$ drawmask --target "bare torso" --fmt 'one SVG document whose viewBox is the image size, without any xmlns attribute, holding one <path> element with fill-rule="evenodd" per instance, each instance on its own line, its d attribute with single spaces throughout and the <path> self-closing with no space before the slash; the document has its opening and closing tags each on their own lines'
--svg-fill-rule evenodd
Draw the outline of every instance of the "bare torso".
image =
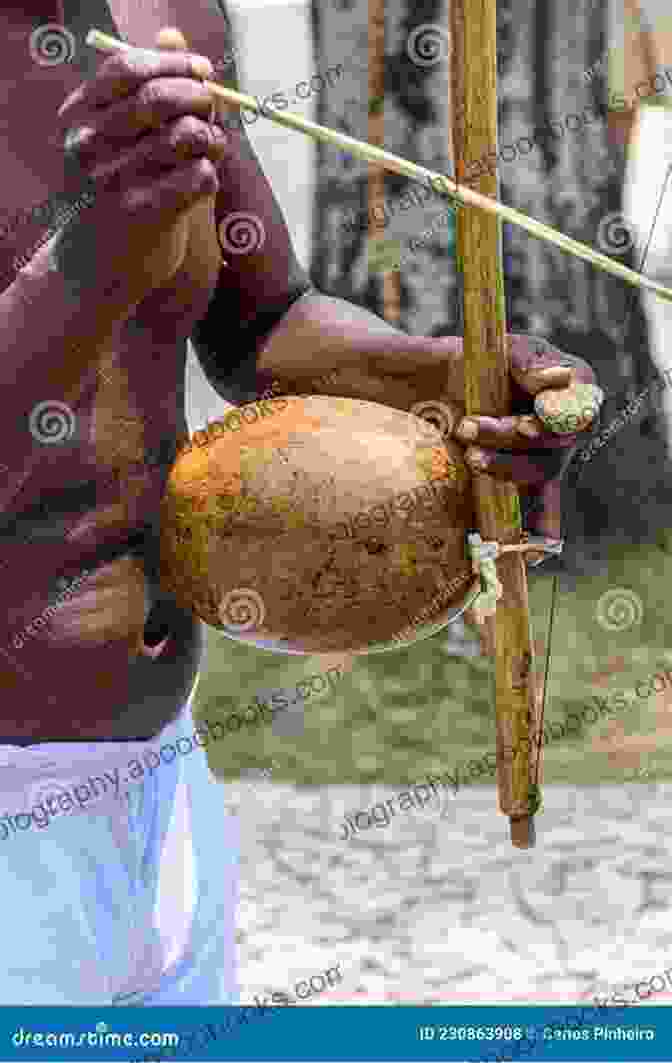
<svg viewBox="0 0 672 1063">
<path fill-rule="evenodd" d="M 158 506 L 179 435 L 185 432 L 184 393 L 186 339 L 214 289 L 217 274 L 199 267 L 175 279 L 175 290 L 160 294 L 161 310 L 146 300 L 131 323 L 121 326 L 108 352 L 94 352 L 77 395 L 50 425 L 63 425 L 62 442 L 40 442 L 39 433 L 50 431 L 46 416 L 33 424 L 34 444 L 23 468 L 1 468 L 8 482 L 24 482 L 0 511 L 0 740 L 16 743 L 145 738 L 155 734 L 178 713 L 194 683 L 202 650 L 202 626 L 158 589 L 156 541 Z M 34 223 L 18 214 L 46 201 L 64 187 L 60 146 L 54 138 L 54 111 L 86 75 L 86 65 L 100 61 L 93 53 L 70 64 L 38 67 L 30 60 L 27 43 L 32 27 L 48 20 L 14 9 L 0 13 L 0 86 L 2 138 L 12 149 L 2 151 L 3 181 L 0 250 L 0 291 L 6 291 L 16 275 L 11 262 L 30 248 L 54 218 Z M 151 24 L 135 31 L 145 37 L 171 21 L 165 10 L 143 15 Z M 43 401 L 57 416 L 64 395 L 34 394 L 35 405 Z M 17 410 L 9 395 L 3 416 L 23 418 L 29 432 L 31 409 Z M 116 16 L 125 33 L 135 5 L 116 4 Z"/>
<path fill-rule="evenodd" d="M 165 478 L 175 452 L 177 434 L 184 431 L 184 351 L 179 349 L 151 364 L 106 366 L 93 394 L 85 395 L 73 408 L 75 432 L 72 441 L 44 446 L 44 463 L 30 476 L 30 487 L 2 517 L 0 586 L 3 608 L 0 620 L 0 738 L 22 742 L 149 737 L 178 713 L 192 685 L 200 657 L 201 627 L 159 588 L 157 566 L 157 512 Z"/>
</svg>

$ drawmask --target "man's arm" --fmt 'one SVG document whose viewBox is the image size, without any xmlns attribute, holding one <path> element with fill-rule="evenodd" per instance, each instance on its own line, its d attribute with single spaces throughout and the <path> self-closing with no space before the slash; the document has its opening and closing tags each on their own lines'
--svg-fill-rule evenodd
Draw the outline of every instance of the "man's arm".
<svg viewBox="0 0 672 1063">
<path fill-rule="evenodd" d="M 192 219 L 192 254 L 216 262 L 217 282 L 206 312 L 195 326 L 191 338 L 203 370 L 213 387 L 226 399 L 239 402 L 256 397 L 269 383 L 263 373 L 257 376 L 259 352 L 273 330 L 296 301 L 312 290 L 311 279 L 298 262 L 283 214 L 249 140 L 238 110 L 221 103 L 218 108 L 220 125 L 228 132 L 231 151 L 219 168 L 220 191 L 210 209 L 195 212 Z M 215 47 L 218 53 L 229 57 L 224 69 L 218 72 L 218 83 L 239 91 L 232 26 L 220 0 L 222 11 L 222 36 Z"/>
<path fill-rule="evenodd" d="M 282 211 L 251 145 L 239 111 L 222 105 L 219 120 L 231 136 L 231 151 L 219 167 L 221 188 L 214 204 L 215 223 L 219 233 L 219 248 L 214 238 L 211 209 L 193 213 L 194 254 L 218 259 L 217 283 L 206 312 L 192 331 L 192 341 L 207 379 L 223 398 L 236 402 L 250 401 L 277 381 L 284 390 L 309 390 L 320 393 L 366 398 L 406 409 L 428 395 L 448 397 L 448 378 L 453 399 L 462 401 L 461 339 L 408 336 L 368 310 L 341 299 L 318 293 L 297 259 Z M 231 23 L 223 10 L 221 41 L 217 45 L 218 54 L 235 55 Z M 237 66 L 232 60 L 218 80 L 227 87 L 239 90 Z"/>
<path fill-rule="evenodd" d="M 609 0 L 608 38 L 608 104 L 607 127 L 611 140 L 626 149 L 636 143 L 639 108 L 642 100 L 658 95 L 654 79 L 658 69 L 666 62 L 672 61 L 671 36 L 667 27 L 668 19 L 654 18 L 650 25 L 645 18 L 645 5 L 639 0 Z M 663 16 L 665 0 L 651 0 L 652 11 L 659 5 Z"/>
</svg>

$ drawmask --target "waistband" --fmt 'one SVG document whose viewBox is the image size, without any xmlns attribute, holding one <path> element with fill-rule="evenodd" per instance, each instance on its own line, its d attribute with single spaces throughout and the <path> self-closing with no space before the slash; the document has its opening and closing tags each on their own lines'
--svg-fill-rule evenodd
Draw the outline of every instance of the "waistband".
<svg viewBox="0 0 672 1063">
<path fill-rule="evenodd" d="M 126 764 L 134 759 L 139 759 L 143 751 L 176 738 L 193 730 L 192 707 L 200 676 L 199 672 L 189 696 L 178 717 L 153 738 L 147 741 L 59 742 L 40 743 L 29 747 L 0 744 L 0 794 L 4 795 L 22 790 L 28 785 L 48 780 L 52 782 L 78 779 L 88 774 L 102 771 L 115 765 Z"/>
</svg>

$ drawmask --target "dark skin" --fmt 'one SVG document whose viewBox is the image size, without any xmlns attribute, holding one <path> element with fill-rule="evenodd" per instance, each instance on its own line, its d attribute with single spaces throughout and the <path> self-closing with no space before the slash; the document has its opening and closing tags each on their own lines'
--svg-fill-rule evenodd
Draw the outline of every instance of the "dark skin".
<svg viewBox="0 0 672 1063">
<path fill-rule="evenodd" d="M 215 137 L 208 121 L 211 100 L 199 79 L 208 74 L 208 60 L 194 61 L 167 36 L 155 42 L 166 50 L 106 58 L 93 77 L 70 94 L 58 113 L 63 135 L 69 134 L 69 158 L 97 183 L 97 204 L 36 255 L 26 274 L 34 293 L 49 270 L 63 284 L 74 342 L 41 364 L 39 378 L 28 363 L 8 364 L 2 383 L 19 408 L 28 408 L 47 393 L 76 405 L 78 421 L 92 425 L 84 443 L 43 453 L 27 484 L 2 510 L 8 542 L 2 575 L 6 617 L 0 673 L 0 738 L 17 743 L 146 738 L 159 732 L 178 712 L 191 687 L 200 659 L 200 634 L 190 617 L 159 589 L 156 560 L 158 506 L 179 435 L 185 431 L 183 382 L 186 338 L 206 313 L 225 338 L 231 311 L 218 311 L 217 280 L 223 267 L 211 217 L 216 198 L 235 188 L 241 163 L 253 156 L 242 131 Z M 350 396 L 408 410 L 416 401 L 443 398 L 459 403 L 464 395 L 460 338 L 409 337 L 360 307 L 311 291 L 297 300 L 270 332 L 259 351 L 259 366 L 288 390 Z M 467 423 L 459 426 L 468 461 L 495 476 L 544 495 L 535 530 L 557 537 L 559 531 L 559 475 L 578 439 L 546 433 L 532 412 L 532 397 L 544 388 L 564 388 L 573 376 L 594 382 L 589 366 L 534 337 L 509 336 L 515 413 L 505 419 L 475 418 L 475 435 L 467 440 Z M 18 650 L 14 640 L 49 604 L 57 573 L 74 580 L 85 567 L 90 574 Z M 28 459 L 11 434 L 3 451 L 18 482 Z M 214 386 L 226 377 L 226 357 L 209 377 Z M 110 361 L 107 346 L 114 335 L 120 355 Z M 159 306 L 165 309 L 159 327 L 151 313 Z M 87 383 L 94 377 L 96 388 L 88 398 Z"/>
</svg>

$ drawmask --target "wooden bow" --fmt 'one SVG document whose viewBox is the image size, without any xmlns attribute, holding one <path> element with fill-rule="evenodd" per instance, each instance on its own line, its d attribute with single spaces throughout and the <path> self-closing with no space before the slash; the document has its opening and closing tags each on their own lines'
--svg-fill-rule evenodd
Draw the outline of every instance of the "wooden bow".
<svg viewBox="0 0 672 1063">
<path fill-rule="evenodd" d="M 510 412 L 509 361 L 506 338 L 500 219 L 504 219 L 640 289 L 651 291 L 667 301 L 672 301 L 671 289 L 497 200 L 497 176 L 480 176 L 478 190 L 464 185 L 465 163 L 488 157 L 497 143 L 496 0 L 467 0 L 456 0 L 451 0 L 453 155 L 456 166 L 456 181 L 383 150 L 382 119 L 370 128 L 375 144 L 356 140 L 290 112 L 260 106 L 254 98 L 206 81 L 211 93 L 235 107 L 245 107 L 277 123 L 352 154 L 390 172 L 417 180 L 446 195 L 457 208 L 457 252 L 464 283 L 464 346 L 467 413 L 502 416 Z M 486 636 L 494 655 L 498 790 L 501 810 L 510 817 L 512 844 L 525 849 L 534 844 L 534 814 L 539 805 L 538 782 L 540 767 L 541 703 L 535 692 L 525 564 L 520 554 L 506 553 L 497 560 L 497 573 L 504 590 Z M 482 538 L 506 545 L 518 544 L 521 537 L 520 506 L 515 488 L 482 474 L 474 477 L 475 508 Z M 384 0 L 371 0 L 370 23 L 378 60 L 383 39 Z M 92 29 L 85 42 L 103 52 L 126 50 L 131 46 Z M 397 318 L 397 291 L 389 286 L 385 291 L 388 313 Z M 381 177 L 373 178 L 369 188 L 370 202 L 378 202 L 384 189 Z M 382 63 L 374 63 L 370 85 L 380 90 Z"/>
<path fill-rule="evenodd" d="M 520 553 L 513 552 L 497 558 L 497 574 L 504 590 L 493 617 L 485 618 L 485 642 L 494 658 L 497 778 L 500 810 L 510 817 L 512 844 L 520 849 L 534 846 L 534 814 L 538 806 L 538 745 L 533 739 L 540 731 L 540 699 L 536 697 L 525 561 Z M 463 279 L 465 397 L 466 413 L 503 417 L 510 412 L 509 361 L 504 292 L 501 223 L 497 216 L 480 211 L 457 209 L 456 246 L 458 269 Z M 496 159 L 497 125 L 496 0 L 450 0 L 452 153 L 458 185 L 465 179 L 467 162 L 493 154 Z M 522 530 L 518 495 L 514 486 L 485 475 L 473 476 L 475 514 L 482 539 L 507 544 L 520 543 Z M 497 172 L 480 177 L 477 191 L 498 199 Z"/>
</svg>

